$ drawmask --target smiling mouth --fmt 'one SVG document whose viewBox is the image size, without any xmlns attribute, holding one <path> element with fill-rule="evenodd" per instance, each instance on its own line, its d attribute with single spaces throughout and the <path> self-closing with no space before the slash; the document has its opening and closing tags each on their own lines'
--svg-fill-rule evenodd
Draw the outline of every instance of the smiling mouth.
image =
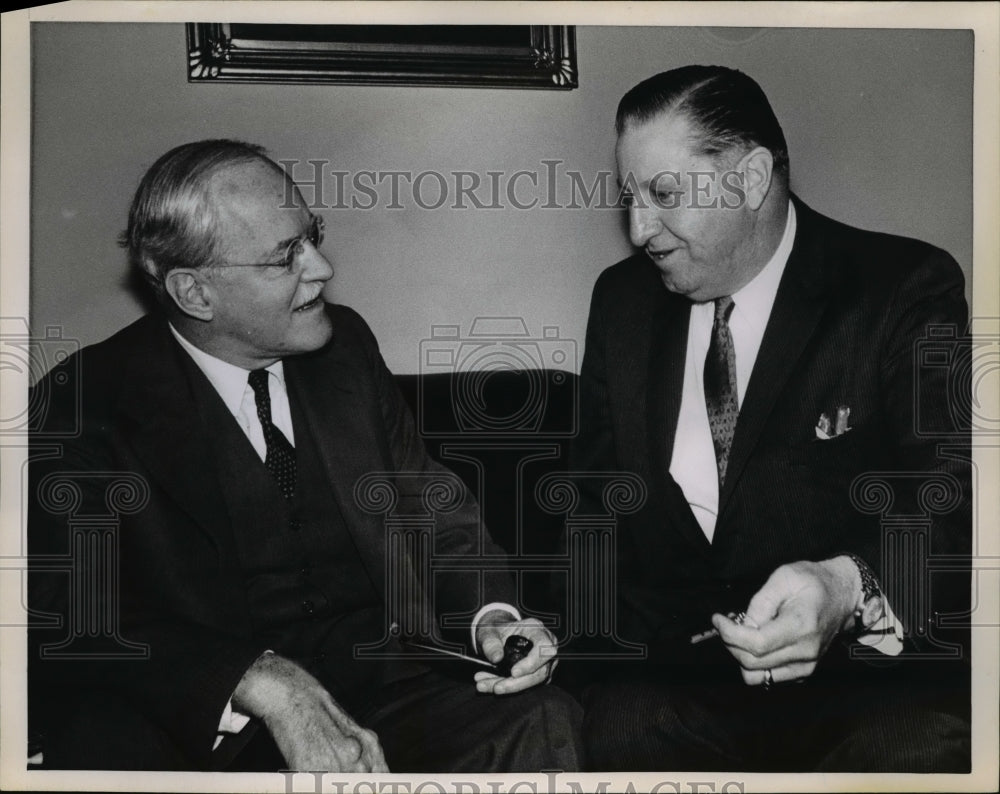
<svg viewBox="0 0 1000 794">
<path fill-rule="evenodd" d="M 654 262 L 662 262 L 672 253 L 677 249 L 658 250 L 646 249 L 647 254 Z"/>
<path fill-rule="evenodd" d="M 305 312 L 315 308 L 321 304 L 322 300 L 320 296 L 317 297 L 309 301 L 294 309 L 295 312 Z"/>
</svg>

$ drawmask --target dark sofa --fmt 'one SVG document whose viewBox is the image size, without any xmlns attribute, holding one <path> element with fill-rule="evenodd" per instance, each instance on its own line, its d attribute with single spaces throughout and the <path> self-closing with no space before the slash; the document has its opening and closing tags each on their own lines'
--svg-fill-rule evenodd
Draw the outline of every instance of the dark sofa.
<svg viewBox="0 0 1000 794">
<path fill-rule="evenodd" d="M 535 488 L 547 474 L 567 471 L 569 446 L 578 426 L 578 377 L 573 373 L 552 369 L 521 370 L 493 369 L 458 373 L 446 372 L 396 376 L 396 380 L 413 413 L 430 455 L 454 471 L 479 500 L 483 520 L 495 541 L 511 555 L 511 563 L 521 587 L 522 607 L 539 614 L 550 614 L 555 621 L 562 608 L 553 597 L 553 577 L 563 566 L 557 561 L 563 552 L 558 545 L 566 516 L 543 509 Z"/>
</svg>

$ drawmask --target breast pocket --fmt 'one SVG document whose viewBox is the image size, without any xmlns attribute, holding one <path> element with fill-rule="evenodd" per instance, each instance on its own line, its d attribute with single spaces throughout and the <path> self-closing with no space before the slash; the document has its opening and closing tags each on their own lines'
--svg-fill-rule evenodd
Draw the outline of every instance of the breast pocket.
<svg viewBox="0 0 1000 794">
<path fill-rule="evenodd" d="M 874 422 L 869 421 L 854 427 L 841 435 L 826 439 L 815 439 L 790 446 L 789 455 L 791 462 L 797 467 L 836 472 L 841 475 L 852 474 L 883 467 L 890 459 L 890 450 L 886 438 Z"/>
</svg>

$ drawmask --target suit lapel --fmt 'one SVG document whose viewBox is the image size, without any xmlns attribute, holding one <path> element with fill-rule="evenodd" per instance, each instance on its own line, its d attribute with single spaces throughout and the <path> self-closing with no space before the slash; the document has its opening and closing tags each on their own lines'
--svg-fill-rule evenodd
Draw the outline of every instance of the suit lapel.
<svg viewBox="0 0 1000 794">
<path fill-rule="evenodd" d="M 143 372 L 145 377 L 126 384 L 120 409 L 122 416 L 120 425 L 134 452 L 142 461 L 155 481 L 197 525 L 207 533 L 221 550 L 232 544 L 231 523 L 219 497 L 219 483 L 213 467 L 205 424 L 192 388 L 192 378 L 205 378 L 172 337 L 165 322 L 149 318 L 148 339 L 136 346 L 132 353 L 137 359 L 133 364 L 122 362 L 122 372 Z"/>
<path fill-rule="evenodd" d="M 689 302 L 663 290 L 662 297 L 655 310 L 651 328 L 652 342 L 650 351 L 649 374 L 650 401 L 648 406 L 651 454 L 657 476 L 661 477 L 668 473 L 679 413 L 682 392 L 690 308 Z"/>
<path fill-rule="evenodd" d="M 321 353 L 285 359 L 285 367 L 290 399 L 295 399 L 309 427 L 296 428 L 296 432 L 312 432 L 315 436 L 316 447 L 324 466 L 331 489 L 343 515 L 345 525 L 352 538 L 377 592 L 384 593 L 385 567 L 387 558 L 384 521 L 382 516 L 359 510 L 353 488 L 360 478 L 382 466 L 378 454 L 379 443 L 366 416 L 373 407 L 362 404 L 360 396 L 351 388 L 358 375 L 342 354 L 341 344 L 336 336 L 330 346 Z"/>
<path fill-rule="evenodd" d="M 824 250 L 813 214 L 806 206 L 796 200 L 797 222 L 798 226 L 793 248 L 781 280 L 739 415 L 729 458 L 726 481 L 720 495 L 719 512 L 720 522 L 742 472 L 758 441 L 767 419 L 818 324 L 829 299 L 824 261 Z"/>
</svg>

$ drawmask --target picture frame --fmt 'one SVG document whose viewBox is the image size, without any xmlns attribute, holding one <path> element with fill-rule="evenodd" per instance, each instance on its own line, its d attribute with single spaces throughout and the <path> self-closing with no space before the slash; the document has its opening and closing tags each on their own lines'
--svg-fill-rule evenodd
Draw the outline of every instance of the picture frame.
<svg viewBox="0 0 1000 794">
<path fill-rule="evenodd" d="M 220 23 L 187 23 L 188 82 L 398 85 L 408 85 L 567 90 L 578 87 L 578 79 L 574 27 L 550 25 L 305 25 Z"/>
</svg>

